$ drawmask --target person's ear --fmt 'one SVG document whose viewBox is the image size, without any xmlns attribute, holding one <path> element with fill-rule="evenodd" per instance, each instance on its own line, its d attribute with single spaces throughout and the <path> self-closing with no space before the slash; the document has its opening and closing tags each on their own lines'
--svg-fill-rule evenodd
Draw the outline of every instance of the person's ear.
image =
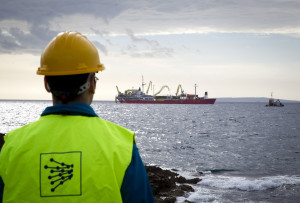
<svg viewBox="0 0 300 203">
<path fill-rule="evenodd" d="M 95 94 L 96 86 L 95 76 L 96 77 L 94 74 L 93 77 L 90 78 L 90 92 L 93 94 Z"/>
<path fill-rule="evenodd" d="M 44 76 L 44 84 L 46 91 L 50 93 L 51 92 L 50 87 L 47 81 L 46 76 Z"/>
</svg>

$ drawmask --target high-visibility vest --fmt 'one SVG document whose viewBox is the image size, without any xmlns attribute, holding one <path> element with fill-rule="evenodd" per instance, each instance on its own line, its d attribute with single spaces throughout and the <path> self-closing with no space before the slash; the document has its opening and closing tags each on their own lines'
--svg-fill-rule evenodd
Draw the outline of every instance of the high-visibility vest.
<svg viewBox="0 0 300 203">
<path fill-rule="evenodd" d="M 4 183 L 4 189 L 3 202 L 85 202 L 122 202 L 120 191 L 125 172 L 131 161 L 133 144 L 135 142 L 134 133 L 125 128 L 96 117 L 53 115 L 43 116 L 37 121 L 10 132 L 5 137 L 5 143 L 1 151 L 0 158 L 0 174 Z"/>
</svg>

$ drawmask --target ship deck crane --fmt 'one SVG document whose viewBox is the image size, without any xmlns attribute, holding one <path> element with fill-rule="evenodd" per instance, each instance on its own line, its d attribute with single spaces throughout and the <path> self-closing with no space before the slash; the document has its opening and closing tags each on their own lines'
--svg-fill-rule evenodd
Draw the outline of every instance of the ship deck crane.
<svg viewBox="0 0 300 203">
<path fill-rule="evenodd" d="M 146 94 L 148 94 L 150 87 L 151 85 L 151 91 L 152 89 L 152 81 L 150 81 L 147 89 Z"/>
<path fill-rule="evenodd" d="M 161 94 L 161 91 L 165 88 L 167 88 L 170 92 L 170 88 L 166 85 L 162 86 L 162 87 L 157 93 L 153 95 L 154 97 L 158 95 L 160 92 Z"/>
<path fill-rule="evenodd" d="M 121 92 L 120 93 L 119 89 L 117 85 L 116 87 L 118 94 L 118 96 Z"/>
<path fill-rule="evenodd" d="M 181 95 L 185 93 L 184 92 L 181 85 L 180 83 L 177 89 L 176 96 L 178 96 L 179 90 L 180 88 L 181 90 Z"/>
</svg>

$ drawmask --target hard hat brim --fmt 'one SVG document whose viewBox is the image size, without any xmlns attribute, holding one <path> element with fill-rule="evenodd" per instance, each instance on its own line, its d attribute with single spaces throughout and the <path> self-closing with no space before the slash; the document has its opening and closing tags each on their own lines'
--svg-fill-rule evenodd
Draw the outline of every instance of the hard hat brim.
<svg viewBox="0 0 300 203">
<path fill-rule="evenodd" d="M 97 67 L 93 68 L 82 69 L 78 69 L 70 71 L 50 71 L 44 68 L 39 67 L 37 71 L 37 73 L 38 75 L 53 76 L 73 75 L 89 73 L 103 71 L 105 68 L 103 64 L 99 64 Z"/>
</svg>

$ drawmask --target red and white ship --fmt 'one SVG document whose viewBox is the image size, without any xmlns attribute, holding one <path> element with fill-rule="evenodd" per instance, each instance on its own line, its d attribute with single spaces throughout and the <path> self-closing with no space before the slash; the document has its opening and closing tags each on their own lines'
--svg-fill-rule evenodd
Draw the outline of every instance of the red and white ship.
<svg viewBox="0 0 300 203">
<path fill-rule="evenodd" d="M 122 93 L 119 90 L 117 86 L 118 95 L 114 98 L 116 102 L 125 103 L 130 103 L 151 104 L 214 104 L 216 100 L 215 98 L 208 98 L 208 94 L 206 91 L 203 97 L 199 97 L 196 92 L 197 85 L 195 83 L 195 94 L 185 94 L 180 84 L 177 89 L 176 95 L 172 96 L 158 96 L 159 93 L 165 88 L 169 89 L 169 87 L 165 85 L 155 94 L 153 96 L 148 94 L 150 86 L 152 87 L 152 82 L 150 81 L 147 91 L 144 94 L 144 86 L 145 84 L 142 78 L 142 91 L 141 88 L 137 89 L 129 89 Z M 181 94 L 178 94 L 178 93 L 181 88 Z"/>
</svg>

